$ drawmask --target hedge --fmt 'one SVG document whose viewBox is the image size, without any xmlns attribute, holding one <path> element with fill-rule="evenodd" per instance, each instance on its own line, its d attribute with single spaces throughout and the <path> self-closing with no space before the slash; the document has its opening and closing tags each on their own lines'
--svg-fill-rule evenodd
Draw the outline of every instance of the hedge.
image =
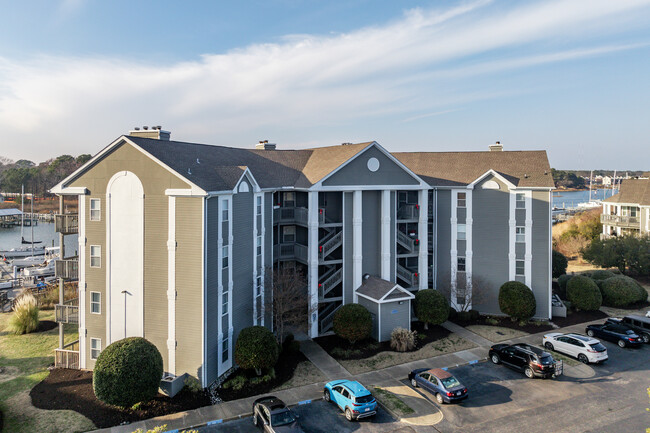
<svg viewBox="0 0 650 433">
<path fill-rule="evenodd" d="M 561 253 L 555 250 L 552 250 L 552 278 L 558 278 L 562 275 L 566 274 L 566 270 L 568 265 L 568 261 L 566 257 Z"/>
<path fill-rule="evenodd" d="M 607 270 L 598 270 L 591 272 L 588 276 L 592 279 L 598 281 L 607 279 L 615 276 L 616 275 L 612 272 Z"/>
<path fill-rule="evenodd" d="M 603 280 L 600 285 L 603 305 L 614 307 L 625 307 L 642 301 L 641 296 L 642 296 L 635 281 L 630 278 L 622 276 L 613 276 L 613 277 Z"/>
<path fill-rule="evenodd" d="M 561 276 L 560 276 L 557 281 L 559 286 L 558 293 L 558 294 L 562 299 L 566 299 L 566 289 L 568 281 L 572 279 L 574 275 L 571 275 L 565 274 Z"/>
<path fill-rule="evenodd" d="M 515 281 L 509 281 L 500 286 L 498 299 L 500 308 L 503 313 L 519 321 L 529 320 L 535 314 L 536 308 L 536 300 L 530 288 L 521 282 Z"/>
<path fill-rule="evenodd" d="M 602 303 L 602 295 L 598 286 L 591 278 L 580 275 L 576 275 L 567 284 L 567 298 L 571 303 L 572 306 L 580 310 L 590 311 L 594 311 L 599 309 Z"/>
<path fill-rule="evenodd" d="M 157 395 L 163 372 L 163 359 L 157 347 L 142 337 L 130 337 L 115 342 L 106 347 L 98 356 L 93 373 L 93 390 L 98 399 L 108 404 L 123 407 L 130 407 L 139 402 L 148 401 Z"/>
<path fill-rule="evenodd" d="M 425 324 L 425 329 L 428 329 L 428 324 L 438 325 L 446 321 L 449 316 L 450 307 L 447 298 L 441 293 L 432 289 L 425 289 L 417 292 L 415 296 L 414 305 L 415 313 L 418 319 Z"/>
<path fill-rule="evenodd" d="M 236 363 L 242 368 L 247 369 L 255 369 L 261 375 L 261 369 L 274 367 L 279 357 L 279 348 L 276 340 L 272 332 L 268 329 L 262 326 L 252 326 L 241 330 L 236 342 L 234 354 Z"/>
<path fill-rule="evenodd" d="M 351 344 L 369 337 L 372 331 L 372 317 L 369 311 L 363 306 L 359 304 L 346 304 L 339 308 L 339 310 L 335 313 L 333 321 L 333 330 L 336 335 L 349 341 Z"/>
</svg>

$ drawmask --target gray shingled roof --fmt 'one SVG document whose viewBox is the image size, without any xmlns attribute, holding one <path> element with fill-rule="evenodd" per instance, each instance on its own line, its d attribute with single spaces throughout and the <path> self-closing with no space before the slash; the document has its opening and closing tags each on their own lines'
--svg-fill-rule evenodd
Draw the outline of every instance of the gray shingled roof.
<svg viewBox="0 0 650 433">
<path fill-rule="evenodd" d="M 382 299 L 387 294 L 393 290 L 398 284 L 374 276 L 370 276 L 362 282 L 362 284 L 356 291 L 357 293 L 368 297 L 378 301 Z M 403 298 L 409 295 L 401 292 L 399 298 Z M 397 296 L 391 296 L 391 298 L 395 298 Z"/>
<path fill-rule="evenodd" d="M 650 205 L 650 179 L 626 179 L 621 182 L 620 192 L 604 200 L 604 202 L 613 203 L 634 203 L 645 206 Z"/>
<path fill-rule="evenodd" d="M 502 175 L 517 187 L 543 187 L 554 188 L 554 184 L 548 159 L 545 151 L 486 151 L 484 152 L 398 152 L 392 154 L 412 171 L 430 185 L 441 186 L 466 186 L 491 169 Z"/>
</svg>

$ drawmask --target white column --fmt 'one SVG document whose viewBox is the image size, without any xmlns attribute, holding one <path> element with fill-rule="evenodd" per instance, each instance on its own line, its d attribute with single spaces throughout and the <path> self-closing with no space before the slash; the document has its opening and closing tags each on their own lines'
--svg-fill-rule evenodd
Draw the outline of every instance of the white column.
<svg viewBox="0 0 650 433">
<path fill-rule="evenodd" d="M 418 227 L 419 249 L 419 259 L 418 263 L 419 273 L 419 290 L 427 289 L 428 285 L 428 214 L 428 190 L 419 190 L 419 197 L 418 201 L 419 205 L 419 222 Z"/>
<path fill-rule="evenodd" d="M 515 243 L 516 223 L 516 190 L 510 190 L 509 211 L 509 221 L 508 219 L 509 229 L 508 231 L 509 235 L 508 262 L 509 264 L 508 281 L 515 281 L 516 261 Z"/>
<path fill-rule="evenodd" d="M 168 258 L 168 286 L 167 290 L 168 310 L 168 336 L 167 340 L 168 358 L 168 371 L 175 375 L 175 351 L 176 347 L 175 314 L 176 291 L 175 284 L 175 257 L 176 253 L 175 226 L 175 219 L 176 197 L 170 196 L 168 199 L 168 238 L 167 242 Z"/>
<path fill-rule="evenodd" d="M 309 329 L 310 337 L 314 338 L 318 336 L 318 284 L 319 246 L 318 225 L 319 227 L 318 210 L 318 191 L 310 191 L 308 194 L 308 276 L 309 298 L 309 322 L 310 326 Z"/>
<path fill-rule="evenodd" d="M 252 289 L 253 325 L 259 325 L 257 318 L 257 280 L 258 268 L 259 264 L 257 260 L 257 238 L 258 234 L 257 215 L 257 201 L 258 193 L 253 194 L 252 214 L 253 218 L 253 222 L 252 257 L 253 269 L 252 282 L 253 280 Z"/>
<path fill-rule="evenodd" d="M 79 303 L 79 331 L 78 329 L 79 340 L 80 368 L 86 368 L 86 344 L 87 340 L 86 333 L 86 323 L 85 319 L 88 312 L 86 309 L 86 256 L 86 236 L 85 232 L 86 212 L 86 199 L 85 195 L 79 195 L 78 206 L 78 259 L 79 273 L 78 277 Z M 107 300 L 104 293 L 104 302 L 108 301 Z"/>
<path fill-rule="evenodd" d="M 451 190 L 451 206 L 450 229 L 450 288 L 451 306 L 458 310 L 456 299 L 457 299 L 457 264 L 458 260 L 457 239 L 457 226 L 458 222 L 457 217 L 458 190 Z"/>
<path fill-rule="evenodd" d="M 353 280 L 352 289 L 354 294 L 353 299 L 354 304 L 358 302 L 357 298 L 356 289 L 361 286 L 362 282 L 362 202 L 362 191 L 356 189 L 353 193 L 353 273 Z"/>
<path fill-rule="evenodd" d="M 473 225 L 472 189 L 468 189 L 466 192 L 466 247 L 465 255 L 466 269 L 466 299 L 469 299 L 469 304 L 471 309 L 472 289 L 472 269 L 473 247 L 473 233 L 472 229 Z"/>
<path fill-rule="evenodd" d="M 532 227 L 533 223 L 532 216 L 532 191 L 525 191 L 525 267 L 525 283 L 532 291 Z"/>
<path fill-rule="evenodd" d="M 233 271 L 235 260 L 233 256 L 233 244 L 234 240 L 233 231 L 234 202 L 232 194 L 228 199 L 228 232 L 229 236 L 228 243 L 228 255 L 229 259 L 228 274 L 228 350 L 229 355 L 226 367 L 227 369 L 231 368 L 233 364 L 234 353 L 233 330 L 233 306 L 234 302 L 233 291 L 234 286 L 233 277 Z"/>
<path fill-rule="evenodd" d="M 221 367 L 223 363 L 222 354 L 222 344 L 224 336 L 223 321 L 222 317 L 223 315 L 223 292 L 228 288 L 224 288 L 223 273 L 223 269 L 222 265 L 223 261 L 223 255 L 222 251 L 223 245 L 223 224 L 222 211 L 223 202 L 222 197 L 218 196 L 218 215 L 217 256 L 217 265 L 218 273 L 217 277 L 218 289 L 218 306 L 217 310 L 218 316 L 218 347 L 217 351 L 218 355 L 218 374 L 220 375 L 224 373 L 226 369 Z M 227 336 L 227 328 L 225 331 Z"/>
<path fill-rule="evenodd" d="M 391 190 L 383 190 L 381 200 L 381 278 L 390 282 L 390 274 L 391 242 L 390 244 L 391 236 L 390 237 L 391 232 L 390 201 Z"/>
<path fill-rule="evenodd" d="M 265 197 L 264 193 L 260 193 L 261 201 L 261 218 L 260 216 L 261 227 L 260 231 L 261 237 L 261 244 L 260 267 L 259 271 L 261 279 L 261 286 L 260 290 L 261 294 L 260 300 L 261 312 L 261 326 L 264 326 L 265 320 L 265 296 L 264 292 L 265 282 L 265 243 L 266 227 L 264 214 L 265 212 Z"/>
</svg>

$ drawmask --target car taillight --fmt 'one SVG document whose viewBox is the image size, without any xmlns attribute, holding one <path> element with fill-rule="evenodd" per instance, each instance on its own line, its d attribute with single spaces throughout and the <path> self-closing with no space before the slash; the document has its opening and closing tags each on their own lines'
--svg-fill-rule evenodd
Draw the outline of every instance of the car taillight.
<svg viewBox="0 0 650 433">
<path fill-rule="evenodd" d="M 632 342 L 636 340 L 635 339 L 630 337 L 627 339 Z"/>
<path fill-rule="evenodd" d="M 542 364 L 536 363 L 537 362 L 532 362 L 532 365 L 537 367 L 539 368 L 543 368 Z"/>
<path fill-rule="evenodd" d="M 357 407 L 362 405 L 361 404 L 353 403 L 353 406 Z"/>
<path fill-rule="evenodd" d="M 593 353 L 598 353 L 596 350 L 592 349 L 587 349 L 588 352 Z"/>
<path fill-rule="evenodd" d="M 466 389 L 465 387 L 463 390 L 463 393 L 467 393 L 468 391 L 467 387 Z"/>
<path fill-rule="evenodd" d="M 451 397 L 455 394 L 451 392 L 447 392 L 446 395 L 450 397 Z"/>
</svg>

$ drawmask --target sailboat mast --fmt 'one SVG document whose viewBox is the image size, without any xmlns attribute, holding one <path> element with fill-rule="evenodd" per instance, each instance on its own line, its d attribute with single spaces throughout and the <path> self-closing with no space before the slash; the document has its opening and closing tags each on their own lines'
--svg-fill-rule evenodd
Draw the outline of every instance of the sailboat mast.
<svg viewBox="0 0 650 433">
<path fill-rule="evenodd" d="M 33 224 L 34 226 L 33 211 L 34 194 L 32 191 L 31 198 L 31 216 L 30 214 L 31 221 L 30 225 L 31 229 L 31 243 L 32 257 L 34 254 L 34 241 Z"/>
<path fill-rule="evenodd" d="M 593 173 L 593 169 L 590 173 L 589 188 L 589 202 L 593 201 L 592 200 L 592 191 Z"/>
<path fill-rule="evenodd" d="M 24 185 L 21 185 L 21 243 L 24 238 Z"/>
</svg>

